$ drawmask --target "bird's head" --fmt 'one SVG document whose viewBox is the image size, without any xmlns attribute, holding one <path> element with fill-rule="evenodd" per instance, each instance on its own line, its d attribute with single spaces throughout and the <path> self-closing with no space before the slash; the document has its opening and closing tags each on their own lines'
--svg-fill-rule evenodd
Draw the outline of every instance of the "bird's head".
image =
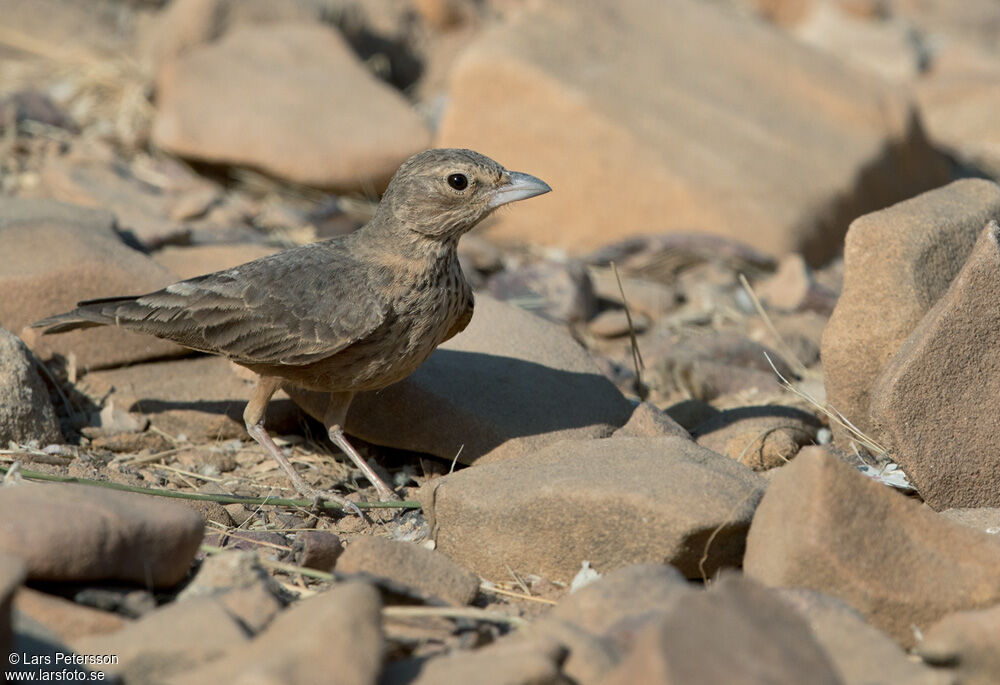
<svg viewBox="0 0 1000 685">
<path fill-rule="evenodd" d="M 501 205 L 547 193 L 552 189 L 542 180 L 524 173 L 508 171 L 491 159 L 473 151 L 462 149 L 433 149 L 416 154 L 401 165 L 391 180 L 377 211 L 376 218 L 390 219 L 407 229 L 437 240 L 456 240 Z"/>
</svg>

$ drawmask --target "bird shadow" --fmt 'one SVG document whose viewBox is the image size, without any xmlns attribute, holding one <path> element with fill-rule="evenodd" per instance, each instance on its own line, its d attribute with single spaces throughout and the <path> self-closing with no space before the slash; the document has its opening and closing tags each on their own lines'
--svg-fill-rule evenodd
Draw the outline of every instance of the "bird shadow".
<svg viewBox="0 0 1000 685">
<path fill-rule="evenodd" d="M 541 444 L 543 436 L 564 432 L 568 438 L 577 429 L 592 428 L 590 437 L 609 433 L 627 421 L 633 408 L 611 381 L 597 371 L 570 371 L 523 359 L 484 353 L 439 348 L 414 374 L 400 382 L 381 390 L 359 394 L 352 403 L 347 422 L 347 431 L 373 443 L 414 450 L 451 458 L 461 449 L 459 461 L 468 463 L 502 448 L 511 441 L 524 440 Z"/>
</svg>

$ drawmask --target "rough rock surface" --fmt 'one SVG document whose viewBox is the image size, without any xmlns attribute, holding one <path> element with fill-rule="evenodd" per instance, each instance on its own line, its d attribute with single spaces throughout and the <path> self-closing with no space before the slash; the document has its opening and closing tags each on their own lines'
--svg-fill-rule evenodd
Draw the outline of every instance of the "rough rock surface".
<svg viewBox="0 0 1000 685">
<path fill-rule="evenodd" d="M 763 471 L 783 465 L 795 457 L 801 447 L 814 443 L 820 423 L 812 414 L 791 407 L 769 406 L 750 406 L 723 411 L 697 428 L 694 437 L 698 444 L 737 461 L 757 471 Z"/>
<path fill-rule="evenodd" d="M 16 594 L 24 579 L 26 574 L 24 566 L 17 558 L 0 553 L 0 652 L 10 654 L 13 647 L 12 606 Z M 0 665 L 0 675 L 6 672 L 7 662 L 5 659 Z"/>
<path fill-rule="evenodd" d="M 404 159 L 429 146 L 429 131 L 401 95 L 370 75 L 335 29 L 317 24 L 276 24 L 267 26 L 239 26 L 216 42 L 195 48 L 164 64 L 157 77 L 157 112 L 152 134 L 155 143 L 173 154 L 209 162 L 247 165 L 295 182 L 325 187 L 359 189 L 370 183 L 384 184 Z"/>
<path fill-rule="evenodd" d="M 674 608 L 679 598 L 694 590 L 674 566 L 663 564 L 638 564 L 613 571 L 562 599 L 546 617 L 568 622 L 595 635 L 609 634 L 627 624 L 632 624 L 644 615 L 666 612 Z"/>
<path fill-rule="evenodd" d="M 70 646 L 79 654 L 115 654 L 119 663 L 100 667 L 107 673 L 122 677 L 128 682 L 158 682 L 175 673 L 187 670 L 223 655 L 226 650 L 248 641 L 248 637 L 237 621 L 229 614 L 221 603 L 213 599 L 207 598 L 193 601 L 174 603 L 153 611 L 116 632 L 79 638 L 70 642 Z"/>
<path fill-rule="evenodd" d="M 412 376 L 386 389 L 356 395 L 346 422 L 347 431 L 372 443 L 427 453 L 466 464 L 499 461 L 530 453 L 564 438 L 602 438 L 626 422 L 633 407 L 600 372 L 587 352 L 560 328 L 533 315 L 483 295 L 476 296 L 476 311 L 467 330 L 441 346 Z M 293 399 L 313 416 L 321 416 L 326 407 L 325 395 L 290 390 Z"/>
<path fill-rule="evenodd" d="M 953 667 L 960 683 L 964 685 L 988 685 L 996 682 L 1000 669 L 1000 605 L 986 609 L 956 612 L 945 617 L 926 631 L 924 641 L 918 646 L 918 652 L 927 662 Z"/>
<path fill-rule="evenodd" d="M 381 604 L 377 590 L 367 583 L 349 582 L 335 587 L 303 601 L 283 612 L 267 629 L 251 642 L 231 650 L 222 657 L 197 670 L 182 673 L 169 682 L 179 685 L 207 685 L 222 682 L 284 683 L 288 685 L 304 685 L 329 681 L 332 674 L 336 674 L 336 682 L 345 685 L 374 685 L 381 669 L 383 645 L 380 614 Z"/>
<path fill-rule="evenodd" d="M 370 536 L 361 536 L 352 541 L 338 560 L 336 567 L 339 573 L 356 574 L 388 582 L 390 587 L 398 585 L 421 596 L 442 599 L 457 605 L 469 604 L 478 593 L 479 581 L 477 577 L 456 564 L 441 553 L 412 543 L 393 541 L 385 538 Z"/>
<path fill-rule="evenodd" d="M 487 579 L 508 578 L 509 569 L 564 581 L 571 580 L 585 560 L 601 573 L 640 562 L 667 562 L 689 577 L 709 577 L 720 567 L 738 565 L 742 555 L 746 526 L 763 491 L 763 481 L 747 468 L 679 437 L 567 440 L 518 459 L 466 469 L 429 483 L 419 495 L 440 551 Z"/>
<path fill-rule="evenodd" d="M 46 387 L 34 366 L 33 357 L 22 341 L 8 331 L 0 327 L 0 445 L 6 446 L 11 441 L 19 443 L 36 440 L 43 444 L 60 442 L 62 437 L 58 421 Z"/>
<path fill-rule="evenodd" d="M 748 536 L 744 567 L 745 573 L 769 585 L 790 588 L 810 588 L 842 599 L 861 612 L 872 625 L 888 633 L 903 646 L 912 646 L 916 640 L 913 628 L 923 629 L 951 611 L 989 606 L 1000 601 L 1000 539 L 954 523 L 870 479 L 823 450 L 812 449 L 778 471 L 758 508 Z"/>
<path fill-rule="evenodd" d="M 120 580 L 158 588 L 173 586 L 186 576 L 202 538 L 203 526 L 199 515 L 187 507 L 165 500 L 89 486 L 23 483 L 14 487 L 0 488 L 0 521 L 6 522 L 0 529 L 0 552 L 19 558 L 25 563 L 29 579 L 41 581 L 77 581 Z"/>
<path fill-rule="evenodd" d="M 14 601 L 14 609 L 18 616 L 25 617 L 47 629 L 64 641 L 70 641 L 77 638 L 115 632 L 124 628 L 128 624 L 128 620 L 117 614 L 81 605 L 54 595 L 41 592 L 24 587 L 19 590 Z"/>
<path fill-rule="evenodd" d="M 4 256 L 0 264 L 0 289 L 6 294 L 0 300 L 0 325 L 21 336 L 36 355 L 44 361 L 56 355 L 74 355 L 79 368 L 100 368 L 184 353 L 183 348 L 155 338 L 112 328 L 88 329 L 55 336 L 41 336 L 39 331 L 23 327 L 46 316 L 71 310 L 80 300 L 134 293 L 139 294 L 157 289 L 179 279 L 141 253 L 124 245 L 115 235 L 113 217 L 105 212 L 66 205 L 53 201 L 4 198 L 0 203 L 0 242 L 4 247 Z"/>
<path fill-rule="evenodd" d="M 1000 186 L 985 180 L 971 179 L 958 181 L 893 206 L 855 219 L 848 232 L 844 248 L 845 271 L 843 291 L 822 338 L 822 354 L 827 401 L 863 431 L 870 431 L 869 407 L 871 386 L 887 362 L 935 302 L 942 296 L 967 259 L 979 234 L 990 219 L 1000 217 Z"/>
<path fill-rule="evenodd" d="M 541 3 L 479 39 L 458 62 L 437 143 L 472 147 L 546 179 L 557 192 L 498 219 L 491 230 L 496 237 L 590 249 L 621 237 L 659 231 L 700 231 L 729 234 L 771 253 L 801 252 L 815 262 L 839 252 L 842 234 L 852 218 L 942 183 L 948 178 L 941 160 L 926 143 L 905 100 L 880 82 L 761 23 L 693 0 L 631 0 L 610 5 L 595 1 Z"/>
<path fill-rule="evenodd" d="M 993 399 L 1000 396 L 1000 346 L 993 341 L 1000 326 L 1000 225 L 993 221 L 983 230 L 967 262 L 949 288 L 906 339 L 872 385 L 870 417 L 876 439 L 887 447 L 926 503 L 937 509 L 956 507 L 1000 506 L 1000 462 L 997 458 L 1000 407 Z"/>
<path fill-rule="evenodd" d="M 253 383 L 240 375 L 227 360 L 216 357 L 198 358 L 137 365 L 127 368 L 100 371 L 88 374 L 79 385 L 80 389 L 95 400 L 103 399 L 121 410 L 141 412 L 149 417 L 151 425 L 173 436 L 185 435 L 189 440 L 241 437 L 246 434 L 242 414 L 253 388 Z M 302 417 L 298 409 L 280 392 L 269 405 L 266 420 L 269 430 L 279 433 L 297 430 Z"/>
<path fill-rule="evenodd" d="M 637 636 L 635 646 L 618 669 L 612 672 L 604 682 L 610 685 L 629 685 L 635 683 L 684 683 L 693 685 L 722 683 L 763 685 L 767 683 L 809 683 L 839 685 L 840 680 L 831 661 L 817 642 L 805 620 L 775 593 L 756 582 L 741 576 L 729 575 L 714 583 L 708 591 L 688 593 L 681 597 L 673 609 Z"/>
<path fill-rule="evenodd" d="M 938 672 L 910 658 L 889 636 L 868 624 L 860 614 L 843 601 L 811 590 L 787 590 L 779 593 L 780 597 L 796 608 L 807 621 L 816 639 L 830 658 L 845 685 L 869 685 L 873 683 L 891 683 L 895 685 L 954 685 L 954 678 L 951 672 Z"/>
<path fill-rule="evenodd" d="M 391 667 L 380 682 L 390 685 L 394 683 L 406 683 L 410 685 L 444 685 L 450 683 L 475 683 L 479 685 L 509 685 L 514 683 L 563 685 L 568 682 L 560 672 L 560 666 L 565 657 L 565 649 L 552 641 L 527 642 L 523 641 L 503 641 L 475 651 L 464 652 L 419 663 L 406 663 Z M 410 677 L 413 671 L 417 671 L 415 679 Z"/>
<path fill-rule="evenodd" d="M 626 423 L 613 434 L 616 437 L 656 437 L 670 435 L 690 439 L 690 434 L 677 422 L 665 412 L 648 402 L 641 402 L 634 410 Z"/>
</svg>

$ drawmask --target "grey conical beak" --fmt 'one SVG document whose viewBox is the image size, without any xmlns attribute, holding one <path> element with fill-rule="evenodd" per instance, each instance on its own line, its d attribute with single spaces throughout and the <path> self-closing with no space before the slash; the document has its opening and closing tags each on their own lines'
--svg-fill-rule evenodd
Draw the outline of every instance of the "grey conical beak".
<svg viewBox="0 0 1000 685">
<path fill-rule="evenodd" d="M 489 202 L 489 208 L 495 208 L 505 204 L 534 197 L 551 191 L 551 187 L 539 178 L 521 172 L 508 172 L 508 182 L 496 190 Z"/>
</svg>

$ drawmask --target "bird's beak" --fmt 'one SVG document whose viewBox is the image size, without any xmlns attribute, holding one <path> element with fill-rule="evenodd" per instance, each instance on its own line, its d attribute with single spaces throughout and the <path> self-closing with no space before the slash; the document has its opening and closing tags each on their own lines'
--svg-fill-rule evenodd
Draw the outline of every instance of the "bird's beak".
<svg viewBox="0 0 1000 685">
<path fill-rule="evenodd" d="M 540 195 L 551 191 L 551 187 L 539 178 L 521 172 L 508 172 L 508 181 L 494 192 L 489 202 L 489 208 L 493 209 L 502 205 Z"/>
</svg>

